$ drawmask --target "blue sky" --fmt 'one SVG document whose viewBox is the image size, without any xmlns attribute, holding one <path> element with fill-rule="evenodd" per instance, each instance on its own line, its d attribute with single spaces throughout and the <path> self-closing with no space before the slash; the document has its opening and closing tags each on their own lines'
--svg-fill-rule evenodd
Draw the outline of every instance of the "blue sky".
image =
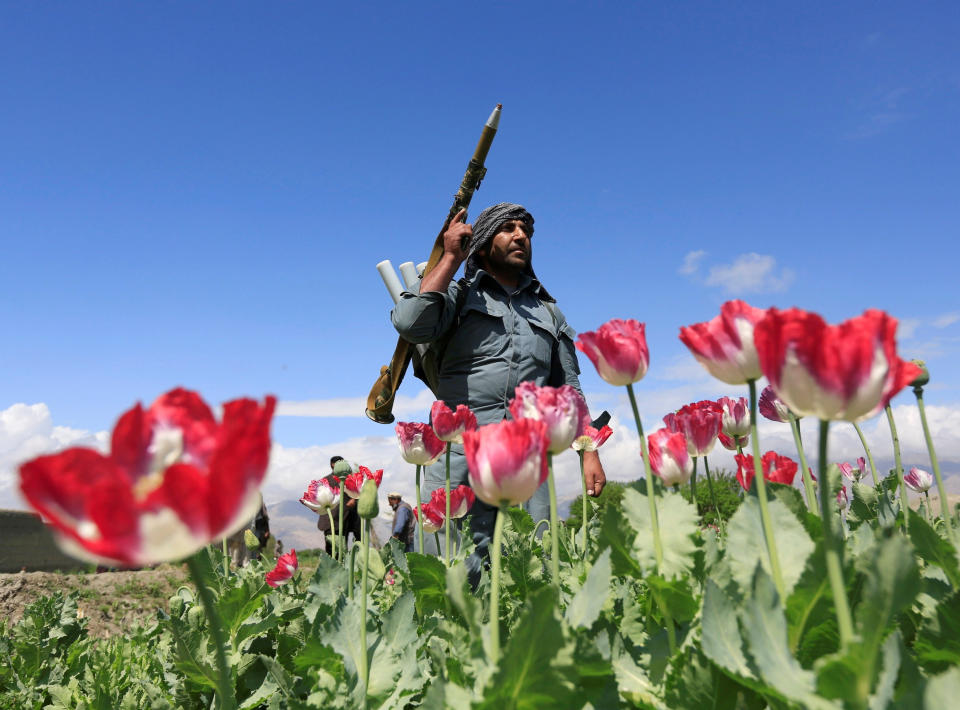
<svg viewBox="0 0 960 710">
<path fill-rule="evenodd" d="M 653 363 L 640 398 L 649 423 L 691 399 L 735 393 L 707 380 L 675 337 L 679 326 L 711 318 L 725 299 L 739 296 L 758 306 L 802 306 L 836 322 L 877 306 L 902 319 L 901 353 L 926 357 L 935 376 L 927 398 L 943 427 L 945 458 L 960 461 L 960 440 L 948 424 L 960 416 L 960 299 L 955 294 L 960 208 L 960 55 L 960 8 L 954 3 L 532 3 L 354 3 L 102 3 L 5 4 L 0 10 L 0 204 L 2 329 L 0 417 L 0 503 L 22 456 L 97 437 L 126 407 L 180 384 L 200 390 L 211 402 L 274 392 L 288 411 L 332 416 L 278 416 L 276 490 L 296 488 L 323 459 L 344 451 L 405 481 L 389 442 L 393 431 L 363 419 L 361 401 L 396 340 L 375 263 L 425 260 L 490 108 L 502 101 L 503 118 L 472 213 L 502 199 L 524 203 L 537 217 L 533 264 L 576 330 L 588 330 L 615 316 L 646 321 Z M 593 407 L 626 416 L 623 398 L 603 384 L 585 359 L 583 385 Z M 404 386 L 403 419 L 424 419 L 429 399 L 412 377 Z M 632 462 L 616 460 L 613 477 L 636 478 Z"/>
</svg>

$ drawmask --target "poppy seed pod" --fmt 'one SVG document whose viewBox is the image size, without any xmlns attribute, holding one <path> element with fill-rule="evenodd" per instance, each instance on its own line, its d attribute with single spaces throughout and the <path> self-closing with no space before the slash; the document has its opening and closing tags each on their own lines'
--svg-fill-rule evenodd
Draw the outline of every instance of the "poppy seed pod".
<svg viewBox="0 0 960 710">
<path fill-rule="evenodd" d="M 910 382 L 910 385 L 916 388 L 926 386 L 929 382 L 930 377 L 928 368 L 927 368 L 924 360 L 915 359 L 911 362 L 922 371 L 915 379 Z"/>
<path fill-rule="evenodd" d="M 339 478 L 344 478 L 353 472 L 350 464 L 346 460 L 342 459 L 334 463 L 333 474 Z"/>
<path fill-rule="evenodd" d="M 368 479 L 363 483 L 357 505 L 357 511 L 361 518 L 369 520 L 377 517 L 379 513 L 378 488 L 374 480 Z"/>
</svg>

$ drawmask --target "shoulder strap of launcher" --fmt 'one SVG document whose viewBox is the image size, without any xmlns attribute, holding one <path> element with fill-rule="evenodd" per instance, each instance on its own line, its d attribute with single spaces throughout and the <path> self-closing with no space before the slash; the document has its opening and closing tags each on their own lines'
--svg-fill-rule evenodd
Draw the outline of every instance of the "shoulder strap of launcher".
<svg viewBox="0 0 960 710">
<path fill-rule="evenodd" d="M 416 287 L 416 283 L 436 266 L 443 254 L 443 236 L 452 218 L 462 209 L 467 209 L 486 172 L 485 160 L 498 127 L 502 105 L 498 103 L 484 126 L 473 156 L 469 163 L 451 208 L 436 239 L 428 260 L 420 272 L 411 264 L 400 265 L 408 288 Z M 415 346 L 399 337 L 390 364 L 380 367 L 380 373 L 367 398 L 365 413 L 373 421 L 386 424 L 392 423 L 395 419 L 392 410 L 397 392 L 412 358 L 431 357 L 424 346 Z M 395 303 L 399 299 L 402 288 L 389 260 L 376 265 Z M 428 382 L 433 390 L 436 386 L 436 382 Z"/>
</svg>

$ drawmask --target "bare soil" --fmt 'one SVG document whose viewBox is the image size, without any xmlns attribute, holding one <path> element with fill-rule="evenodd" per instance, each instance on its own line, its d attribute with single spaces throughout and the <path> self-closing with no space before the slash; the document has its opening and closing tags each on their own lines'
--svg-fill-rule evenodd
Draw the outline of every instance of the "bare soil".
<svg viewBox="0 0 960 710">
<path fill-rule="evenodd" d="M 76 591 L 78 608 L 89 621 L 88 632 L 91 636 L 101 638 L 128 631 L 137 626 L 147 626 L 155 618 L 158 609 L 167 609 L 169 597 L 173 595 L 179 586 L 189 584 L 186 566 L 165 564 L 145 570 L 89 573 L 24 572 L 0 575 L 0 617 L 10 624 L 16 623 L 22 616 L 26 606 L 40 598 L 60 591 L 66 594 Z"/>
</svg>

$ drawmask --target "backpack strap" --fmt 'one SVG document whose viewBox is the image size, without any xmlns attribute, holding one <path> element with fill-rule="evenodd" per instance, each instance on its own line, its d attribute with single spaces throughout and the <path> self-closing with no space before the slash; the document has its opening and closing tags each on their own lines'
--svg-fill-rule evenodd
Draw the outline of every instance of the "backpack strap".
<svg viewBox="0 0 960 710">
<path fill-rule="evenodd" d="M 421 355 L 414 350 L 412 358 L 414 375 L 426 384 L 435 396 L 439 397 L 439 373 L 445 351 L 449 343 L 460 323 L 460 316 L 466 301 L 468 289 L 468 281 L 462 277 L 457 281 L 458 289 L 454 305 L 453 321 L 448 329 L 444 334 L 428 345 L 426 352 Z"/>
</svg>

